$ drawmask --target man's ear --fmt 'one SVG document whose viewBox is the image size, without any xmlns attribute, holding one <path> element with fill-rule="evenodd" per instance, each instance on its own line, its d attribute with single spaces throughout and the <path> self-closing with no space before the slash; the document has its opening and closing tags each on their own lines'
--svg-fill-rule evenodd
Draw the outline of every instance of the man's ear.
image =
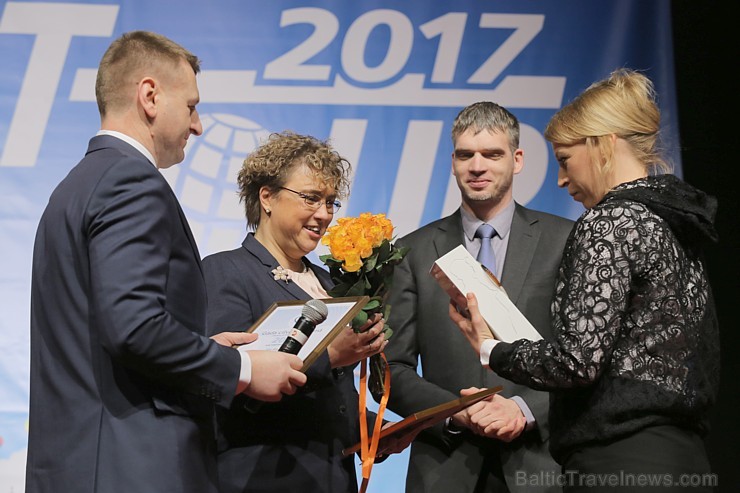
<svg viewBox="0 0 740 493">
<path fill-rule="evenodd" d="M 137 93 L 138 102 L 144 112 L 150 120 L 156 116 L 157 112 L 157 105 L 159 98 L 159 84 L 153 77 L 146 77 L 140 81 L 139 81 Z"/>
<path fill-rule="evenodd" d="M 514 158 L 514 174 L 517 174 L 521 172 L 524 166 L 524 153 L 522 149 L 516 149 L 513 156 Z"/>
</svg>

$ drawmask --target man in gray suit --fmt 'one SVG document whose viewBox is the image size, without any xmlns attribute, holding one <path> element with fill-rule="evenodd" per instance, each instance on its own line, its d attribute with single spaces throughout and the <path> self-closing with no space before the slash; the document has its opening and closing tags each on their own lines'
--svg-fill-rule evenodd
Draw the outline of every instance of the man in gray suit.
<svg viewBox="0 0 740 493">
<path fill-rule="evenodd" d="M 479 102 L 464 108 L 454 122 L 452 132 L 453 145 L 452 170 L 462 194 L 462 206 L 451 215 L 427 225 L 399 240 L 398 245 L 411 247 L 408 257 L 397 267 L 389 303 L 393 306 L 388 324 L 395 330 L 386 350 L 392 376 L 389 409 L 403 416 L 455 399 L 465 388 L 503 386 L 504 390 L 490 400 L 455 415 L 445 423 L 421 433 L 412 446 L 406 484 L 407 492 L 457 492 L 557 491 L 554 475 L 560 470 L 548 453 L 548 394 L 516 385 L 483 368 L 477 356 L 448 316 L 449 298 L 428 273 L 433 262 L 459 245 L 464 245 L 476 257 L 484 240 L 489 242 L 495 259 L 491 267 L 515 304 L 545 338 L 550 338 L 549 307 L 563 247 L 572 226 L 571 220 L 527 209 L 514 202 L 512 192 L 513 176 L 523 169 L 524 155 L 519 146 L 519 124 L 514 114 L 493 102 Z M 476 232 L 484 223 L 492 226 L 495 233 L 491 239 L 479 238 Z M 487 436 L 482 432 L 490 422 L 495 424 Z M 422 377 L 416 372 L 420 358 Z"/>
<path fill-rule="evenodd" d="M 206 291 L 197 247 L 177 199 L 158 170 L 182 161 L 188 137 L 203 132 L 196 108 L 199 98 L 196 80 L 199 64 L 197 57 L 164 36 L 140 31 L 125 34 L 110 45 L 99 66 L 96 88 L 102 130 L 90 142 L 86 156 L 54 190 L 39 225 L 34 248 L 32 280 L 30 414 L 26 492 L 152 492 L 216 492 L 214 405 L 228 406 L 237 392 L 273 402 L 305 383 L 301 360 L 294 355 L 265 351 L 243 351 L 230 347 L 253 341 L 252 334 L 228 333 L 206 338 Z"/>
</svg>

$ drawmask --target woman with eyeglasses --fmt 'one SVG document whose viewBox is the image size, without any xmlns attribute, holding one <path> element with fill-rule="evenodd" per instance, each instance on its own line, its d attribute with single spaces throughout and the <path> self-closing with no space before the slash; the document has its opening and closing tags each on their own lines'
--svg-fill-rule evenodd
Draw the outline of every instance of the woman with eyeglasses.
<svg viewBox="0 0 740 493">
<path fill-rule="evenodd" d="M 240 248 L 208 256 L 203 261 L 208 297 L 208 327 L 210 334 L 248 329 L 275 301 L 327 298 L 332 283 L 327 271 L 309 261 L 305 256 L 315 249 L 341 204 L 338 199 L 348 194 L 350 164 L 326 143 L 309 136 L 285 132 L 274 134 L 246 158 L 238 175 L 239 195 L 245 206 L 248 227 L 255 230 L 248 233 Z M 231 409 L 220 416 L 218 467 L 221 492 L 277 492 L 296 491 L 356 492 L 357 486 L 353 457 L 342 459 L 342 449 L 359 441 L 358 393 L 355 388 L 352 368 L 358 361 L 381 351 L 387 343 L 381 333 L 385 321 L 374 318 L 363 333 L 354 333 L 350 327 L 341 333 L 307 371 L 308 382 L 296 395 L 284 397 L 279 403 L 266 403 L 255 413 L 245 410 L 245 399 L 236 398 Z"/>
</svg>

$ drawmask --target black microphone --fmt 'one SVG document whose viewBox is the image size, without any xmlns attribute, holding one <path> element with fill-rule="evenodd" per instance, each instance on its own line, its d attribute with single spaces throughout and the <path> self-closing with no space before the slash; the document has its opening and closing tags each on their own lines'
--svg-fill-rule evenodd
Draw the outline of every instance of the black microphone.
<svg viewBox="0 0 740 493">
<path fill-rule="evenodd" d="M 277 351 L 293 354 L 297 355 L 316 327 L 318 325 L 325 321 L 328 315 L 328 309 L 324 301 L 312 299 L 305 304 L 298 319 L 289 335 Z M 244 409 L 252 413 L 258 412 L 264 402 L 250 397 L 244 405 Z"/>
<path fill-rule="evenodd" d="M 328 309 L 326 305 L 323 301 L 314 299 L 307 302 L 302 309 L 300 318 L 296 322 L 290 334 L 278 350 L 278 351 L 293 354 L 297 354 L 311 335 L 316 326 L 325 321 L 328 315 Z"/>
</svg>

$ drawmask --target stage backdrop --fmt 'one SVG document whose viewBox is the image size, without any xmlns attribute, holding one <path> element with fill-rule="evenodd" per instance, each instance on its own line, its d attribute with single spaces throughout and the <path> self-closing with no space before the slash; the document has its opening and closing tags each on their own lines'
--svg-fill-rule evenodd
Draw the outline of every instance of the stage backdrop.
<svg viewBox="0 0 740 493">
<path fill-rule="evenodd" d="M 329 139 L 354 166 L 351 196 L 338 215 L 386 212 L 400 236 L 456 209 L 460 197 L 450 172 L 451 122 L 462 107 L 478 100 L 492 100 L 509 108 L 521 119 L 526 168 L 515 180 L 515 199 L 531 207 L 576 219 L 583 209 L 556 187 L 557 164 L 541 133 L 551 114 L 591 83 L 620 67 L 642 69 L 657 82 L 668 144 L 678 143 L 669 1 L 610 0 L 451 1 L 256 1 L 142 0 L 62 2 L 0 1 L 0 246 L 0 492 L 23 492 L 28 403 L 29 303 L 31 256 L 36 224 L 53 188 L 80 159 L 99 124 L 94 94 L 95 69 L 107 45 L 122 32 L 141 29 L 157 31 L 185 45 L 202 59 L 203 72 L 199 77 L 203 136 L 191 139 L 184 162 L 165 173 L 187 213 L 202 255 L 238 246 L 245 232 L 245 221 L 235 193 L 235 176 L 243 157 L 271 132 L 287 129 Z M 370 492 L 402 492 L 407 456 L 404 452 L 375 467 Z"/>
</svg>

